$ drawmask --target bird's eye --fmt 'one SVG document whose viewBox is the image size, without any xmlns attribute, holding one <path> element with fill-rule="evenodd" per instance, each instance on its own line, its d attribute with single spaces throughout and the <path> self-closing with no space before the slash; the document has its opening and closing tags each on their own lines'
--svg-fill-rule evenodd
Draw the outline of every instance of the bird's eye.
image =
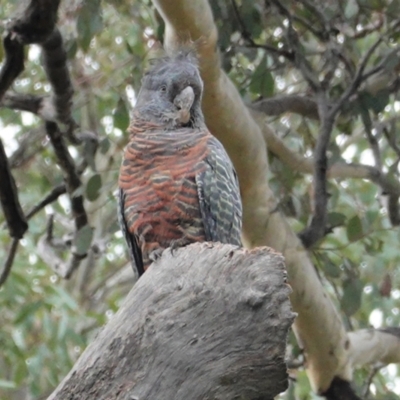
<svg viewBox="0 0 400 400">
<path fill-rule="evenodd" d="M 166 85 L 162 85 L 159 90 L 162 92 L 166 92 L 167 90 L 167 86 Z"/>
</svg>

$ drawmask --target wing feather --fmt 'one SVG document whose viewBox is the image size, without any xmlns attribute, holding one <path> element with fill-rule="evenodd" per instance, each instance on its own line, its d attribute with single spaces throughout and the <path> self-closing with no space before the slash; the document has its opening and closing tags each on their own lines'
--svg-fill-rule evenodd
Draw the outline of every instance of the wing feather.
<svg viewBox="0 0 400 400">
<path fill-rule="evenodd" d="M 205 164 L 201 172 L 196 175 L 196 181 L 202 218 L 207 241 L 217 241 L 241 246 L 242 208 L 238 179 L 232 163 L 228 155 L 222 145 L 215 137 L 211 136 L 208 143 L 209 151 L 207 156 L 203 161 Z"/>
<path fill-rule="evenodd" d="M 123 189 L 119 189 L 119 194 L 118 198 L 119 208 L 118 216 L 119 222 L 121 229 L 129 248 L 130 252 L 129 251 L 133 269 L 137 271 L 139 278 L 144 272 L 142 253 L 140 247 L 139 247 L 137 238 L 129 232 L 129 231 L 125 217 L 125 209 L 124 205 L 125 199 L 125 194 Z"/>
</svg>

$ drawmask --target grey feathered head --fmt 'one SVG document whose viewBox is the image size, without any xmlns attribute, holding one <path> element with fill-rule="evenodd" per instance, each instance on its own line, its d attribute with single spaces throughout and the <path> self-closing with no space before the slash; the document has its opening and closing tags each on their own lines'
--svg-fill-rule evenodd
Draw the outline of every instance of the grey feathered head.
<svg viewBox="0 0 400 400">
<path fill-rule="evenodd" d="M 201 104 L 203 88 L 203 83 L 199 71 L 196 57 L 193 51 L 184 49 L 172 55 L 160 58 L 155 60 L 142 79 L 142 85 L 137 100 L 134 113 L 142 118 L 148 118 L 153 122 L 161 122 L 167 128 L 173 129 L 179 127 L 187 126 L 194 127 L 200 127 L 204 123 L 204 119 L 201 109 Z"/>
</svg>

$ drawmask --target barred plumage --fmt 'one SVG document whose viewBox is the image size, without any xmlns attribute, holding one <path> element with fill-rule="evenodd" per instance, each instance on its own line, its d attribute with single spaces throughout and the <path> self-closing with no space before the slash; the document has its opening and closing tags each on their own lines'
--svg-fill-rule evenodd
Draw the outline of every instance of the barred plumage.
<svg viewBox="0 0 400 400">
<path fill-rule="evenodd" d="M 170 59 L 164 59 L 145 76 L 129 130 L 131 134 L 131 139 L 125 150 L 119 178 L 120 223 L 128 243 L 133 261 L 140 275 L 165 248 L 181 246 L 198 241 L 216 241 L 241 245 L 240 237 L 242 212 L 237 178 L 231 162 L 222 145 L 206 128 L 200 106 L 201 102 L 202 84 L 197 67 L 186 55 L 182 54 Z"/>
</svg>

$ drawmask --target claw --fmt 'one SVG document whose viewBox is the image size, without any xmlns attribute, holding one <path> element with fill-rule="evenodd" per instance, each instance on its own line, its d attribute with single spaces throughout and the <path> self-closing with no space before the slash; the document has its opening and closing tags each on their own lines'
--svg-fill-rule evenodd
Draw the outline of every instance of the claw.
<svg viewBox="0 0 400 400">
<path fill-rule="evenodd" d="M 164 248 L 158 248 L 158 249 L 151 251 L 149 255 L 149 259 L 153 262 L 156 262 L 160 257 L 161 259 L 162 254 L 164 250 Z"/>
<path fill-rule="evenodd" d="M 189 244 L 193 242 L 193 241 L 186 237 L 181 237 L 183 238 L 177 239 L 172 241 L 170 247 L 171 254 L 174 256 L 175 251 L 179 248 L 184 247 Z"/>
</svg>

